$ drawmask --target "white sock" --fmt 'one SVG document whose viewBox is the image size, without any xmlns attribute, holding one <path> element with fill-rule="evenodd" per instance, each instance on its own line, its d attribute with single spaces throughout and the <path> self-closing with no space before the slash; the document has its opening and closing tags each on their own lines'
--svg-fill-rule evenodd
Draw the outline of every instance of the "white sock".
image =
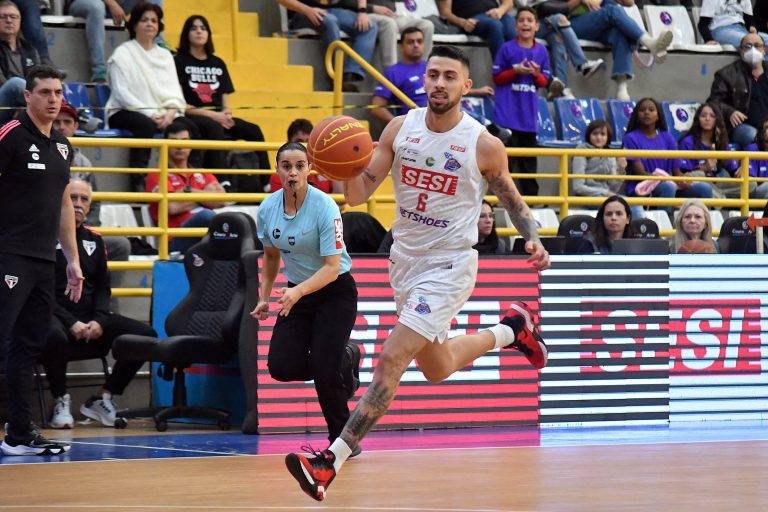
<svg viewBox="0 0 768 512">
<path fill-rule="evenodd" d="M 105 391 L 103 392 L 102 393 L 102 399 L 106 400 L 107 399 L 111 399 L 112 397 L 112 396 L 111 392 Z"/>
<path fill-rule="evenodd" d="M 616 78 L 617 84 L 617 91 L 616 98 L 622 100 L 626 100 L 630 99 L 628 91 L 628 81 L 626 76 L 620 76 Z"/>
<path fill-rule="evenodd" d="M 654 47 L 656 43 L 657 39 L 653 38 L 651 38 L 649 34 L 645 33 L 639 38 L 638 42 L 653 51 Z"/>
<path fill-rule="evenodd" d="M 338 474 L 338 472 L 346 460 L 348 459 L 352 452 L 352 449 L 339 437 L 334 440 L 329 449 L 335 456 L 334 464 L 334 469 Z"/>
<path fill-rule="evenodd" d="M 508 345 L 514 342 L 516 334 L 510 326 L 500 323 L 486 329 L 494 334 L 495 337 L 494 350 Z"/>
</svg>

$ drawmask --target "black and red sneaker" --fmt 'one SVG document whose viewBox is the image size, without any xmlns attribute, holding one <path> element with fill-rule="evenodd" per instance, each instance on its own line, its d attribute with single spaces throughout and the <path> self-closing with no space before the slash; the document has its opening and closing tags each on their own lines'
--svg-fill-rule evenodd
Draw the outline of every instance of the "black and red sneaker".
<svg viewBox="0 0 768 512">
<path fill-rule="evenodd" d="M 536 369 L 540 369 L 546 366 L 548 355 L 546 344 L 538 332 L 534 323 L 534 315 L 532 311 L 524 302 L 516 301 L 511 304 L 510 308 L 500 322 L 512 328 L 515 333 L 515 341 L 503 348 L 518 349 Z"/>
<path fill-rule="evenodd" d="M 299 483 L 304 492 L 317 501 L 323 501 L 326 496 L 327 488 L 336 476 L 336 474 L 333 464 L 335 460 L 335 456 L 331 451 L 327 450 L 320 452 L 315 450 L 308 446 L 305 446 L 301 448 L 314 456 L 310 457 L 301 454 L 291 453 L 286 456 L 285 461 L 286 466 L 290 473 Z"/>
</svg>

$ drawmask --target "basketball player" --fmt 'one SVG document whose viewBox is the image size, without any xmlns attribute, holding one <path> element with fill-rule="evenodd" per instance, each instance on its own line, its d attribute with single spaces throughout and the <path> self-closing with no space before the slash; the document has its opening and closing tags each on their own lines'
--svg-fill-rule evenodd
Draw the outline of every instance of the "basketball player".
<svg viewBox="0 0 768 512">
<path fill-rule="evenodd" d="M 360 176 L 345 183 L 345 197 L 350 206 L 361 204 L 369 198 L 391 169 L 398 215 L 393 225 L 394 243 L 391 250 L 389 268 L 399 319 L 388 339 L 384 343 L 371 382 L 339 437 L 325 450 L 309 456 L 291 453 L 286 456 L 286 465 L 305 493 L 320 502 L 325 498 L 327 487 L 360 441 L 388 409 L 404 371 L 415 357 L 425 377 L 431 382 L 441 381 L 488 351 L 498 348 L 518 349 L 538 369 L 546 365 L 547 350 L 533 323 L 533 313 L 523 302 L 514 302 L 499 324 L 473 334 L 446 339 L 451 320 L 461 309 L 473 290 L 477 272 L 477 253 L 472 247 L 477 241 L 477 224 L 486 182 L 491 186 L 508 212 L 515 226 L 527 241 L 525 247 L 530 256 L 528 260 L 537 271 L 549 267 L 549 255 L 538 239 L 535 221 L 509 175 L 504 144 L 460 109 L 460 99 L 471 87 L 468 58 L 460 49 L 448 46 L 436 46 L 430 55 L 424 77 L 429 106 L 413 110 L 391 121 L 383 132 L 368 169 Z"/>
</svg>

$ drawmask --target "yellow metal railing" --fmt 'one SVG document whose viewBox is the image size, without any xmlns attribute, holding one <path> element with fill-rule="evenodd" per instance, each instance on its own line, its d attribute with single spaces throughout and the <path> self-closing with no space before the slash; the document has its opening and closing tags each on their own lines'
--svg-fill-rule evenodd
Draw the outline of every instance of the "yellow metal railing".
<svg viewBox="0 0 768 512">
<path fill-rule="evenodd" d="M 507 153 L 512 156 L 558 157 L 558 172 L 531 174 L 511 173 L 511 177 L 558 180 L 558 196 L 525 196 L 526 202 L 531 205 L 547 205 L 559 207 L 561 219 L 568 215 L 570 206 L 599 205 L 605 198 L 569 196 L 569 180 L 576 178 L 635 180 L 659 180 L 682 181 L 691 178 L 624 175 L 612 176 L 576 175 L 569 173 L 569 158 L 576 156 L 595 156 L 630 157 L 651 156 L 665 158 L 710 158 L 739 160 L 741 165 L 741 178 L 695 178 L 695 181 L 739 183 L 741 187 L 740 199 L 702 199 L 710 207 L 738 208 L 746 216 L 750 208 L 763 208 L 766 200 L 748 199 L 749 182 L 768 182 L 768 178 L 750 178 L 748 172 L 750 159 L 768 159 L 766 154 L 758 152 L 712 151 L 680 151 L 606 150 L 566 148 L 508 148 Z M 189 201 L 190 195 L 169 193 L 167 188 L 168 160 L 168 148 L 179 147 L 197 149 L 229 149 L 275 151 L 282 143 L 231 141 L 198 141 L 163 139 L 144 139 L 88 138 L 81 137 L 70 139 L 74 145 L 80 147 L 132 147 L 155 148 L 159 151 L 158 169 L 138 169 L 113 167 L 72 168 L 76 171 L 103 173 L 159 173 L 159 190 L 155 192 L 94 192 L 93 199 L 97 201 L 158 203 L 158 227 L 101 227 L 97 230 L 104 235 L 158 236 L 159 259 L 168 259 L 168 241 L 170 236 L 204 236 L 206 228 L 168 228 L 168 204 L 173 201 Z M 260 203 L 268 194 L 263 193 L 195 193 L 194 198 L 203 201 L 215 201 Z M 681 206 L 685 198 L 628 197 L 628 203 L 649 206 Z M 151 270 L 152 262 L 109 262 L 110 270 Z M 367 211 L 375 215 L 378 204 L 394 204 L 393 194 L 374 194 L 367 203 Z M 114 289 L 114 296 L 150 296 L 152 290 L 139 288 Z M 271 174 L 273 170 L 222 169 L 221 172 L 231 174 Z M 510 236 L 519 234 L 514 228 L 499 228 L 499 235 Z M 542 235 L 557 234 L 554 228 L 539 229 Z M 342 194 L 331 194 L 338 203 L 345 202 Z M 488 200 L 495 204 L 497 199 L 489 195 Z M 214 173 L 217 169 L 205 169 Z M 663 232 L 664 236 L 672 234 Z"/>
<path fill-rule="evenodd" d="M 338 40 L 333 42 L 328 46 L 325 57 L 326 69 L 330 78 L 333 80 L 333 95 L 334 115 L 341 115 L 343 108 L 343 98 L 342 83 L 344 54 L 345 53 L 356 62 L 369 74 L 376 80 L 387 88 L 399 99 L 406 105 L 412 108 L 418 107 L 415 103 L 390 81 L 386 78 L 375 68 L 358 54 L 348 45 L 342 41 Z"/>
</svg>

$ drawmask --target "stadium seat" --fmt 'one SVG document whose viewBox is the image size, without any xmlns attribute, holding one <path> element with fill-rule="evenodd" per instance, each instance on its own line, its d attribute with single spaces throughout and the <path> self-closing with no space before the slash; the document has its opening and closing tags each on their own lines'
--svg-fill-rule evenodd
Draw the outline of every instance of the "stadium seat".
<svg viewBox="0 0 768 512">
<path fill-rule="evenodd" d="M 501 207 L 496 207 L 492 210 L 494 211 L 495 228 L 512 228 L 513 226 L 510 218 L 507 211 Z M 504 241 L 508 248 L 513 248 L 514 240 L 519 237 L 513 236 L 500 236 L 499 238 Z"/>
<path fill-rule="evenodd" d="M 489 120 L 493 120 L 495 105 L 493 98 L 490 96 L 466 96 L 461 99 L 461 109 L 477 120 L 485 119 Z"/>
<path fill-rule="evenodd" d="M 650 239 L 656 239 L 660 238 L 659 228 L 655 221 L 649 218 L 641 218 L 639 219 L 631 219 L 630 225 L 634 234 L 633 238 Z"/>
<path fill-rule="evenodd" d="M 644 212 L 646 218 L 654 221 L 660 231 L 668 230 L 672 230 L 674 229 L 668 215 L 665 211 L 661 210 L 651 209 Z"/>
<path fill-rule="evenodd" d="M 255 204 L 253 205 L 229 205 L 213 210 L 217 213 L 232 212 L 238 212 L 243 213 L 247 215 L 253 219 L 254 223 L 257 223 L 257 218 L 259 206 Z"/>
<path fill-rule="evenodd" d="M 569 215 L 560 222 L 557 235 L 565 237 L 565 245 L 563 254 L 589 254 L 593 253 L 595 249 L 591 239 L 591 234 L 594 228 L 595 218 L 589 215 Z"/>
<path fill-rule="evenodd" d="M 562 140 L 575 144 L 585 141 L 585 134 L 587 126 L 593 120 L 605 118 L 604 114 L 598 99 L 594 98 L 580 99 L 558 98 L 554 101 L 555 112 L 557 116 Z"/>
<path fill-rule="evenodd" d="M 717 242 L 719 247 L 719 252 L 726 254 L 752 254 L 756 253 L 756 236 L 749 228 L 747 224 L 748 217 L 745 216 L 729 217 L 723 222 Z"/>
<path fill-rule="evenodd" d="M 611 146 L 621 147 L 628 122 L 631 115 L 636 105 L 634 101 L 630 100 L 625 100 L 607 99 L 606 104 L 611 128 L 613 132 L 613 138 Z"/>
<path fill-rule="evenodd" d="M 636 4 L 631 5 L 633 6 L 622 6 L 625 11 L 629 17 L 635 21 L 639 28 L 645 32 L 647 32 L 644 19 L 642 14 Z"/>
<path fill-rule="evenodd" d="M 127 204 L 106 204 L 102 203 L 99 212 L 99 220 L 102 226 L 107 227 L 139 227 L 131 206 Z"/>
<path fill-rule="evenodd" d="M 396 7 L 397 12 L 402 12 L 397 6 L 402 5 L 404 13 L 421 18 L 427 18 L 430 16 L 439 16 L 437 5 L 435 0 L 410 0 L 407 2 L 396 2 Z M 433 35 L 433 43 L 439 43 L 458 44 L 471 42 L 472 43 L 482 43 L 483 41 L 479 36 L 470 36 L 463 34 L 436 34 Z"/>
<path fill-rule="evenodd" d="M 79 113 L 84 112 L 87 117 L 95 116 L 103 120 L 103 108 L 94 109 L 85 83 L 79 82 L 65 82 L 63 85 L 63 91 L 64 97 Z M 130 136 L 130 132 L 125 132 L 121 130 L 103 129 L 96 130 L 93 132 L 87 132 L 81 129 L 76 132 L 76 136 L 107 137 L 111 137 Z M 107 91 L 107 99 L 109 94 Z"/>
<path fill-rule="evenodd" d="M 700 104 L 696 102 L 662 102 L 662 109 L 667 125 L 667 130 L 673 137 L 676 142 L 689 130 L 692 125 L 695 112 L 698 108 Z"/>
<path fill-rule="evenodd" d="M 550 111 L 548 103 L 544 97 L 540 96 L 538 100 L 537 125 L 537 145 L 541 147 L 564 148 L 571 148 L 577 145 L 573 142 L 560 140 L 557 136 L 555 123 Z"/>
<path fill-rule="evenodd" d="M 648 31 L 652 37 L 656 37 L 664 30 L 671 30 L 673 34 L 673 41 L 670 46 L 670 50 L 681 50 L 702 53 L 722 53 L 722 47 L 718 45 L 697 44 L 693 25 L 685 7 L 681 6 L 667 6 L 646 5 L 643 7 L 648 27 Z"/>
<path fill-rule="evenodd" d="M 530 210 L 539 228 L 558 228 L 560 223 L 559 218 L 555 211 L 550 208 L 534 208 Z"/>
<path fill-rule="evenodd" d="M 720 210 L 713 209 L 709 211 L 712 226 L 711 227 L 713 232 L 717 232 L 720 230 L 724 220 L 723 216 Z"/>
</svg>

